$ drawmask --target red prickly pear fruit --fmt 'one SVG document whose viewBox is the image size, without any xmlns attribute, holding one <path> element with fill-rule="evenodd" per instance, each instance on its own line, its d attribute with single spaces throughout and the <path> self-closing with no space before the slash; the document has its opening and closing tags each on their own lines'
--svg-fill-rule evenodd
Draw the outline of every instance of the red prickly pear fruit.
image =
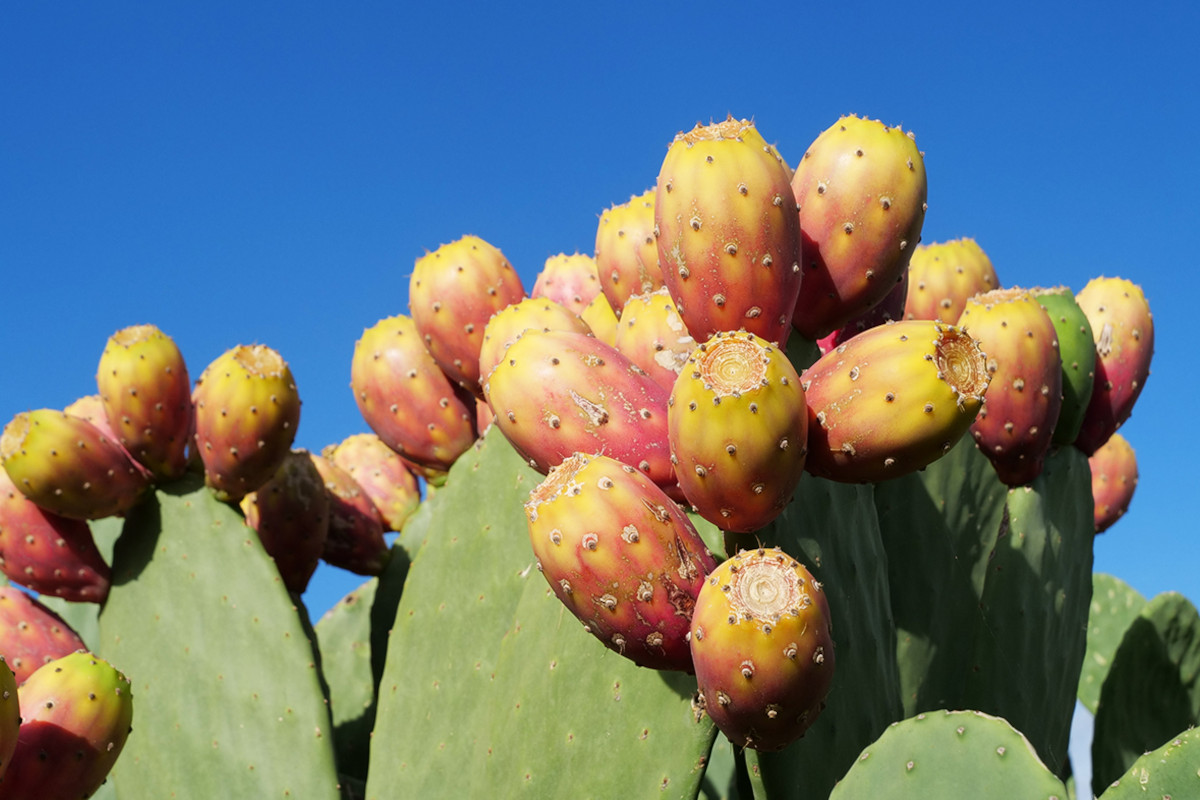
<svg viewBox="0 0 1200 800">
<path fill-rule="evenodd" d="M 272 477 L 255 491 L 247 494 L 239 502 L 247 525 L 256 531 L 265 551 L 272 557 L 285 587 L 292 593 L 301 594 L 305 591 L 325 549 L 330 523 L 330 499 L 322 477 L 306 450 L 292 450 L 286 456 Z"/>
<path fill-rule="evenodd" d="M 627 301 L 620 317 L 614 347 L 634 362 L 666 389 L 670 391 L 681 369 L 697 345 L 689 333 L 667 289 L 663 287 L 650 293 L 633 295 Z"/>
<path fill-rule="evenodd" d="M 802 736 L 820 714 L 832 682 L 836 663 L 829 608 L 822 587 L 805 567 L 778 548 L 741 552 L 716 567 L 709 575 L 695 602 L 689 640 L 697 681 L 706 713 L 735 746 L 776 752 Z"/>
<path fill-rule="evenodd" d="M 817 341 L 817 346 L 823 355 L 864 330 L 893 321 L 901 321 L 904 317 L 904 310 L 909 284 L 909 271 L 905 270 L 901 278 L 885 298 L 866 312 L 852 319 L 839 329 Z"/>
<path fill-rule="evenodd" d="M 1041 473 L 1062 404 L 1062 366 L 1056 330 L 1047 313 L 1026 289 L 1019 288 L 995 290 L 970 298 L 957 324 L 977 339 L 986 354 L 990 380 L 985 403 L 970 428 L 977 446 L 988 457 L 1001 481 L 1011 487 L 1028 484 Z"/>
<path fill-rule="evenodd" d="M 618 316 L 605 295 L 601 293 L 594 298 L 579 316 L 588 327 L 596 339 L 610 346 L 615 346 L 615 342 L 618 323 Z"/>
<path fill-rule="evenodd" d="M 670 460 L 667 436 L 667 391 L 619 352 L 590 336 L 565 331 L 529 332 L 510 345 L 502 362 L 496 366 L 484 388 L 498 427 L 529 464 L 543 474 L 575 452 L 600 452 L 634 466 L 663 488 L 676 484 Z"/>
<path fill-rule="evenodd" d="M 148 485 L 147 477 L 118 443 L 108 438 L 95 426 L 80 418 L 51 408 L 18 413 L 6 426 L 0 439 L 0 460 L 16 488 L 33 502 L 52 513 L 77 519 L 97 519 L 126 513 L 140 500 Z"/>
<path fill-rule="evenodd" d="M 5 800 L 39 800 L 89 797 L 104 781 L 122 751 L 131 730 L 133 703 L 130 681 L 109 663 L 90 653 L 81 650 L 41 666 L 18 689 L 21 720 L 17 746 L 0 785 Z"/>
<path fill-rule="evenodd" d="M 846 115 L 817 137 L 805 153 L 792 178 L 792 187 L 799 210 L 803 283 L 792 317 L 795 328 L 804 336 L 816 341 L 877 304 L 890 292 L 903 273 L 920 238 L 926 207 L 927 186 L 923 157 L 910 133 L 875 120 Z"/>
<path fill-rule="evenodd" d="M 968 429 L 980 409 L 989 378 L 983 351 L 972 337 L 955 326 L 924 320 L 894 322 L 868 329 L 821 357 L 801 375 L 809 416 L 806 470 L 813 475 L 843 482 L 877 482 L 921 469 L 947 453 Z"/>
<path fill-rule="evenodd" d="M 631 296 L 655 291 L 664 285 L 658 258 L 658 251 L 654 233 L 655 189 L 650 189 L 641 195 L 633 196 L 626 203 L 612 206 L 601 213 L 595 243 L 595 259 L 600 287 L 613 309 L 622 309 Z"/>
<path fill-rule="evenodd" d="M 378 510 L 356 480 L 326 457 L 312 454 L 311 459 L 319 471 L 330 499 L 329 529 L 322 556 L 326 563 L 362 575 L 376 576 L 381 574 L 388 561 L 389 551 L 383 535 L 383 520 Z"/>
<path fill-rule="evenodd" d="M 1128 509 L 1138 482 L 1138 469 L 1134 450 L 1128 441 L 1117 431 L 1089 457 L 1092 479 L 1092 490 L 1094 505 L 1095 533 L 1102 533 L 1114 524 Z"/>
<path fill-rule="evenodd" d="M 800 377 L 783 351 L 752 333 L 718 333 L 694 351 L 675 383 L 669 402 L 668 427 L 672 458 L 681 491 L 697 513 L 724 531 L 752 532 L 769 524 L 786 506 L 803 473 L 806 458 L 808 414 Z"/>
<path fill-rule="evenodd" d="M 14 587 L 4 585 L 0 590 L 0 651 L 14 674 L 18 684 L 23 683 L 33 672 L 44 664 L 86 647 L 79 635 L 56 613 L 28 594 Z"/>
<path fill-rule="evenodd" d="M 195 419 L 195 448 L 203 464 L 206 483 L 220 500 L 235 502 L 261 486 L 272 477 L 291 449 L 300 419 L 301 402 L 290 368 L 278 352 L 264 344 L 231 348 L 209 364 L 197 381 L 192 395 Z"/>
<path fill-rule="evenodd" d="M 3 791 L 3 776 L 16 748 L 19 734 L 20 712 L 17 691 L 18 682 L 13 671 L 6 662 L 5 656 L 0 653 L 0 791 Z"/>
<path fill-rule="evenodd" d="M 1091 280 L 1075 297 L 1088 319 L 1094 335 L 1096 358 L 1094 386 L 1075 445 L 1087 455 L 1091 455 L 1128 419 L 1149 375 L 1154 346 L 1154 325 L 1148 302 L 1139 286 L 1125 279 L 1100 277 Z"/>
<path fill-rule="evenodd" d="M 410 281 L 409 310 L 426 348 L 450 380 L 475 395 L 480 395 L 479 355 L 485 326 L 493 314 L 527 296 L 518 275 L 499 249 L 478 237 L 469 235 L 417 258 Z"/>
<path fill-rule="evenodd" d="M 349 436 L 340 443 L 326 449 L 323 455 L 353 478 L 378 511 L 387 530 L 400 531 L 408 518 L 416 511 L 421 499 L 416 475 L 411 471 L 403 459 L 374 434 L 362 433 Z"/>
<path fill-rule="evenodd" d="M 526 330 L 544 331 L 555 330 L 566 330 L 586 334 L 592 333 L 589 327 L 577 314 L 558 302 L 548 298 L 531 298 L 524 299 L 505 308 L 493 315 L 486 325 L 479 360 L 480 374 L 485 381 L 510 345 Z"/>
<path fill-rule="evenodd" d="M 1037 302 L 1046 310 L 1057 332 L 1059 353 L 1062 363 L 1062 405 L 1052 437 L 1052 443 L 1056 445 L 1072 444 L 1078 436 L 1094 386 L 1096 351 L 1091 325 L 1070 289 L 1064 286 L 1049 288 L 1038 287 L 1030 290 Z"/>
<path fill-rule="evenodd" d="M 97 427 L 106 438 L 113 442 L 119 443 L 119 438 L 108 420 L 100 394 L 81 396 L 63 409 L 66 414 L 83 419 Z M 130 455 L 131 461 L 134 456 Z"/>
<path fill-rule="evenodd" d="M 531 543 L 539 568 L 557 597 L 604 645 L 646 668 L 693 671 L 686 636 L 694 602 L 706 574 L 716 565 L 695 528 L 679 506 L 641 472 L 611 457 L 576 453 L 563 460 L 530 495 L 525 507 Z"/>
<path fill-rule="evenodd" d="M 600 288 L 595 259 L 591 256 L 577 252 L 570 255 L 562 253 L 547 258 L 543 268 L 536 278 L 529 297 L 553 300 L 576 314 L 581 313 L 600 292 Z"/>
<path fill-rule="evenodd" d="M 453 384 L 426 349 L 413 320 L 408 316 L 396 315 L 381 320 L 365 331 L 355 346 L 351 368 L 351 386 L 360 412 L 369 426 L 387 445 L 409 461 L 435 471 L 444 471 L 475 442 L 474 397 Z"/>
<path fill-rule="evenodd" d="M 174 341 L 153 325 L 138 325 L 122 329 L 109 338 L 99 362 L 97 382 L 106 416 L 122 445 L 157 478 L 169 480 L 180 477 L 187 467 L 187 448 L 193 427 L 193 408 L 191 400 L 191 384 L 182 353 Z"/>
<path fill-rule="evenodd" d="M 913 252 L 909 264 L 910 286 L 904 309 L 904 318 L 935 320 L 952 323 L 958 319 L 970 298 L 974 295 L 1002 288 L 990 259 L 974 239 L 964 237 L 939 243 L 919 244 Z"/>
<path fill-rule="evenodd" d="M 782 347 L 791 331 L 790 319 L 800 287 L 800 231 L 788 168 L 749 120 L 737 120 L 730 116 L 725 122 L 696 126 L 691 132 L 678 134 L 669 148 L 659 173 L 655 203 L 655 217 L 659 258 L 663 278 L 689 331 L 699 342 L 719 331 L 745 329 Z"/>
<path fill-rule="evenodd" d="M 43 509 L 20 493 L 6 472 L 0 469 L 0 571 L 12 581 L 40 594 L 59 597 L 67 601 L 103 603 L 108 594 L 111 583 L 111 572 L 96 546 L 91 529 L 85 521 L 61 516 Z"/>
</svg>

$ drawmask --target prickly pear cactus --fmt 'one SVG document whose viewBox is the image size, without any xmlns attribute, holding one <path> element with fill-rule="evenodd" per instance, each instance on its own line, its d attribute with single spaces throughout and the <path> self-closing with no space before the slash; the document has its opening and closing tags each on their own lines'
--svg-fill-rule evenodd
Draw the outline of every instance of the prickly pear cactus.
<svg viewBox="0 0 1200 800">
<path fill-rule="evenodd" d="M 1181 733 L 1156 750 L 1146 753 L 1136 760 L 1124 774 L 1109 785 L 1101 796 L 1101 800 L 1122 800 L 1151 797 L 1174 798 L 1194 797 L 1200 792 L 1200 771 L 1195 768 L 1200 759 L 1200 728 L 1193 728 Z"/>
<path fill-rule="evenodd" d="M 1077 697 L 1087 710 L 1095 715 L 1102 685 L 1108 674 L 1112 661 L 1125 633 L 1147 603 L 1146 599 L 1129 585 L 1112 575 L 1098 573 L 1093 575 L 1093 590 L 1088 622 L 1086 654 L 1083 663 Z"/>
</svg>

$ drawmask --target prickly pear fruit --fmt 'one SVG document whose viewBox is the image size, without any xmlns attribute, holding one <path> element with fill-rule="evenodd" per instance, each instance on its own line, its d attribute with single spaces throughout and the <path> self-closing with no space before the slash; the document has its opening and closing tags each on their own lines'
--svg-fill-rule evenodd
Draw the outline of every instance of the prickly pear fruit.
<svg viewBox="0 0 1200 800">
<path fill-rule="evenodd" d="M 512 344 L 485 384 L 485 394 L 495 415 L 495 423 L 533 468 L 544 473 L 575 452 L 600 452 L 634 466 L 661 487 L 675 486 L 667 438 L 667 391 L 623 355 L 593 337 L 565 331 L 527 332 Z"/>
<path fill-rule="evenodd" d="M 33 673 L 19 688 L 21 722 L 17 746 L 0 785 L 0 794 L 7 800 L 40 800 L 89 797 L 103 782 L 122 751 L 131 728 L 133 703 L 130 681 L 109 663 L 87 652 L 76 652 L 46 664 Z"/>
<path fill-rule="evenodd" d="M 784 509 L 803 473 L 807 446 L 808 414 L 800 379 L 785 353 L 774 345 L 748 332 L 719 332 L 695 350 L 676 381 L 669 400 L 668 428 L 671 453 L 681 491 L 697 513 L 724 531 L 749 532 L 763 528 Z"/>
<path fill-rule="evenodd" d="M 475 441 L 474 400 L 450 381 L 426 349 L 413 320 L 407 316 L 397 315 L 383 319 L 365 330 L 355 346 L 351 368 L 351 386 L 360 412 L 371 429 L 390 447 L 410 462 L 438 471 L 446 470 Z"/>
<path fill-rule="evenodd" d="M 1074 443 L 1083 422 L 1084 413 L 1090 400 L 1094 385 L 1096 351 L 1091 325 L 1070 289 L 1064 286 L 1049 288 L 1037 288 L 1030 290 L 1034 297 L 1046 311 L 1055 327 L 1063 369 L 1062 386 L 1062 405 L 1052 438 L 1053 444 L 1064 445 Z"/>
<path fill-rule="evenodd" d="M 1154 327 L 1149 305 L 1141 288 L 1126 279 L 1099 277 L 1091 280 L 1075 297 L 1089 321 L 1093 332 L 1097 357 L 1093 390 L 1075 445 L 1087 455 L 1091 455 L 1128 419 L 1149 375 L 1154 345 Z"/>
<path fill-rule="evenodd" d="M 986 400 L 971 428 L 977 446 L 988 457 L 1002 482 L 1011 487 L 1028 484 L 1041 473 L 1062 402 L 1062 365 L 1055 328 L 1046 312 L 1026 289 L 1009 288 L 984 293 L 969 299 L 957 324 L 977 339 L 986 354 L 990 380 Z"/>
<path fill-rule="evenodd" d="M 601 293 L 594 298 L 579 316 L 598 340 L 610 346 L 614 346 L 615 342 L 618 320 L 616 312 L 609 302 L 606 296 Z"/>
<path fill-rule="evenodd" d="M 109 422 L 101 397 L 98 393 L 80 397 L 62 409 L 69 415 L 81 418 L 97 427 L 106 438 L 113 442 L 120 443 L 119 437 Z"/>
<path fill-rule="evenodd" d="M 0 792 L 3 792 L 3 777 L 16 747 L 19 733 L 20 713 L 17 691 L 17 681 L 13 672 L 9 667 L 3 654 L 0 654 Z"/>
<path fill-rule="evenodd" d="M 989 379 L 983 352 L 972 337 L 955 326 L 926 320 L 899 321 L 867 329 L 820 358 L 801 375 L 809 415 L 807 472 L 841 482 L 876 482 L 918 470 L 944 455 L 968 429 L 980 409 Z"/>
<path fill-rule="evenodd" d="M 108 438 L 95 426 L 79 418 L 51 408 L 18 413 L 6 426 L 0 439 L 0 460 L 16 488 L 29 499 L 47 511 L 76 519 L 96 519 L 125 513 L 139 501 L 148 484 L 145 473 L 136 466 L 121 446 Z"/>
<path fill-rule="evenodd" d="M 698 684 L 706 712 L 734 745 L 764 751 L 778 751 L 804 734 L 823 708 L 836 666 L 829 608 L 822 587 L 802 565 L 778 548 L 740 552 L 711 571 L 697 598 L 690 631 L 690 646 Z"/>
<path fill-rule="evenodd" d="M 640 195 L 631 197 L 628 202 L 611 207 L 601 213 L 595 244 L 595 260 L 601 289 L 613 309 L 622 309 L 629 297 L 654 291 L 663 286 L 654 231 L 655 190 L 651 189 Z"/>
<path fill-rule="evenodd" d="M 303 594 L 324 552 L 330 524 L 330 499 L 321 475 L 306 450 L 292 450 L 286 456 L 272 477 L 255 491 L 247 494 L 240 501 L 246 524 L 256 531 L 264 548 L 274 561 L 285 586 L 290 593 Z"/>
<path fill-rule="evenodd" d="M 18 684 L 23 683 L 33 672 L 44 664 L 86 647 L 81 638 L 59 615 L 28 594 L 12 586 L 0 586 L 0 653 L 15 676 Z M 3 796 L 2 785 L 0 781 L 0 796 Z"/>
<path fill-rule="evenodd" d="M 567 330 L 587 334 L 591 332 L 589 327 L 577 314 L 560 303 L 547 298 L 534 298 L 530 297 L 517 302 L 494 314 L 485 327 L 480 353 L 480 370 L 481 380 L 485 381 L 510 345 L 526 330 Z"/>
<path fill-rule="evenodd" d="M 843 326 L 817 341 L 817 346 L 823 355 L 864 330 L 893 321 L 904 320 L 904 310 L 909 284 L 909 271 L 905 270 L 900 280 L 884 299 L 864 313 L 853 318 Z"/>
<path fill-rule="evenodd" d="M 880 302 L 900 279 L 919 240 L 925 213 L 927 189 L 923 157 L 911 135 L 881 122 L 850 115 L 841 118 L 814 140 L 797 166 L 791 184 L 799 210 L 803 283 L 792 317 L 795 328 L 807 338 L 816 341 Z"/>
<path fill-rule="evenodd" d="M 976 240 L 965 237 L 942 242 L 918 245 L 912 254 L 909 266 L 910 287 L 905 306 L 904 318 L 936 320 L 952 323 L 959 318 L 969 298 L 977 294 L 1001 288 L 994 266 Z"/>
<path fill-rule="evenodd" d="M 205 481 L 219 499 L 236 502 L 271 478 L 292 447 L 299 422 L 301 402 L 290 368 L 278 352 L 264 345 L 233 347 L 210 363 L 196 383 L 192 396 L 195 409 L 195 447 L 204 467 Z"/>
<path fill-rule="evenodd" d="M 641 472 L 610 457 L 576 453 L 563 460 L 530 495 L 525 507 L 531 543 L 539 568 L 557 597 L 605 646 L 647 668 L 693 671 L 686 636 L 694 602 L 705 576 L 716 564 L 690 521 L 680 508 Z"/>
<path fill-rule="evenodd" d="M 1138 482 L 1138 469 L 1134 449 L 1121 433 L 1116 432 L 1088 458 L 1092 476 L 1092 491 L 1094 502 L 1095 533 L 1103 533 L 1127 511 Z"/>
<path fill-rule="evenodd" d="M 671 389 L 681 369 L 697 345 L 687 329 L 667 289 L 663 287 L 650 293 L 633 295 L 627 301 L 620 317 L 615 342 L 616 349 L 635 363 L 667 390 Z"/>
<path fill-rule="evenodd" d="M 187 448 L 193 425 L 193 408 L 191 400 L 191 384 L 182 353 L 174 341 L 154 325 L 139 325 L 123 328 L 109 338 L 99 362 L 97 382 L 107 418 L 117 434 L 118 440 L 137 460 L 158 478 L 169 480 L 181 476 L 187 465 Z"/>
<path fill-rule="evenodd" d="M 332 565 L 362 575 L 380 575 L 388 561 L 389 549 L 384 539 L 382 518 L 369 497 L 348 473 L 325 457 L 311 454 L 311 458 L 319 471 L 330 499 L 329 529 L 322 555 L 323 560 Z"/>
<path fill-rule="evenodd" d="M 477 396 L 480 392 L 479 355 L 485 326 L 493 314 L 527 296 L 519 276 L 498 248 L 478 237 L 469 235 L 426 254 L 416 260 L 409 287 L 409 310 L 426 348 L 449 379 Z"/>
<path fill-rule="evenodd" d="M 800 287 L 800 230 L 788 169 L 750 121 L 729 117 L 723 122 L 697 126 L 689 132 L 676 135 L 659 172 L 655 203 L 655 218 L 659 259 L 664 280 L 690 333 L 699 342 L 719 331 L 745 329 L 772 343 L 784 345 L 790 332 L 790 319 Z"/>
<path fill-rule="evenodd" d="M 542 270 L 536 278 L 529 297 L 553 300 L 576 314 L 581 313 L 600 291 L 600 287 L 595 259 L 591 256 L 577 252 L 569 255 L 562 253 L 547 258 Z"/>
<path fill-rule="evenodd" d="M 96 546 L 91 529 L 85 521 L 61 516 L 43 509 L 20 493 L 6 472 L 0 469 L 0 570 L 12 581 L 40 594 L 59 597 L 70 602 L 105 602 L 111 583 L 111 572 Z"/>
<path fill-rule="evenodd" d="M 329 448 L 322 454 L 353 478 L 378 511 L 386 529 L 399 532 L 420 503 L 420 492 L 416 477 L 400 456 L 393 451 L 375 434 L 360 433 L 349 436 L 340 443 Z"/>
</svg>

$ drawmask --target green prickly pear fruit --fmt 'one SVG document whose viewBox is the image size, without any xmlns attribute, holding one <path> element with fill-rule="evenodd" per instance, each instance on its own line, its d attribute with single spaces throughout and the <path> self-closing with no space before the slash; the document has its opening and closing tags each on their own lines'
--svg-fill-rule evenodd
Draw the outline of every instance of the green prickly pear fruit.
<svg viewBox="0 0 1200 800">
<path fill-rule="evenodd" d="M 1030 290 L 1037 301 L 1047 312 L 1056 330 L 1063 369 L 1062 386 L 1062 405 L 1052 438 L 1053 444 L 1064 445 L 1074 443 L 1083 422 L 1084 413 L 1092 395 L 1094 384 L 1096 352 L 1091 325 L 1069 288 L 1061 286 L 1052 288 L 1037 288 Z"/>
<path fill-rule="evenodd" d="M 480 395 L 479 357 L 485 326 L 493 314 L 526 296 L 520 277 L 499 249 L 477 236 L 468 235 L 426 254 L 416 260 L 409 287 L 409 310 L 426 348 L 450 380 L 475 395 Z"/>
<path fill-rule="evenodd" d="M 592 333 L 598 340 L 610 346 L 615 346 L 618 318 L 613 306 L 609 302 L 607 297 L 602 293 L 595 297 L 579 315 Z"/>
<path fill-rule="evenodd" d="M 408 518 L 416 511 L 421 499 L 416 476 L 399 455 L 394 452 L 375 434 L 360 433 L 349 436 L 340 443 L 327 449 L 323 455 L 353 478 L 378 511 L 387 530 L 400 531 Z"/>
<path fill-rule="evenodd" d="M 310 454 L 311 459 L 320 474 L 330 499 L 329 516 L 329 528 L 322 555 L 326 563 L 362 575 L 379 576 L 388 562 L 389 550 L 384 538 L 382 518 L 370 498 L 347 472 L 322 455 Z"/>
<path fill-rule="evenodd" d="M 909 271 L 905 270 L 901 278 L 885 298 L 866 312 L 855 317 L 838 329 L 816 342 L 821 354 L 826 353 L 864 330 L 893 321 L 904 320 L 904 310 L 909 284 Z"/>
<path fill-rule="evenodd" d="M 1028 484 L 1041 473 L 1062 404 L 1062 364 L 1055 327 L 1044 309 L 1025 288 L 995 289 L 969 299 L 957 325 L 977 338 L 986 354 L 990 380 L 986 400 L 971 428 L 977 446 L 988 457 L 1002 482 L 1011 487 Z"/>
<path fill-rule="evenodd" d="M 807 471 L 817 476 L 844 482 L 877 482 L 918 470 L 946 454 L 969 428 L 981 406 L 989 378 L 983 351 L 972 337 L 955 326 L 927 320 L 898 321 L 868 329 L 821 357 L 801 375 L 809 415 Z"/>
<path fill-rule="evenodd" d="M 620 317 L 615 342 L 616 349 L 626 356 L 669 391 L 683 366 L 697 345 L 688 331 L 668 290 L 662 287 L 648 294 L 635 294 L 628 299 Z"/>
<path fill-rule="evenodd" d="M 480 352 L 480 373 L 482 380 L 486 380 L 509 346 L 526 330 L 548 331 L 553 330 L 567 330 L 585 334 L 591 333 L 590 328 L 577 314 L 560 303 L 548 298 L 531 298 L 524 299 L 505 308 L 493 315 L 486 325 Z"/>
<path fill-rule="evenodd" d="M 905 305 L 904 319 L 936 320 L 952 323 L 959 318 L 969 298 L 975 295 L 1001 288 L 995 269 L 990 259 L 974 238 L 964 238 L 929 244 L 919 244 L 913 252 L 909 265 L 910 286 Z"/>
<path fill-rule="evenodd" d="M 772 343 L 784 345 L 790 332 L 790 319 L 800 287 L 800 228 L 787 167 L 750 121 L 729 117 L 723 122 L 697 126 L 690 132 L 678 134 L 670 146 L 659 173 L 655 201 L 655 220 L 661 274 L 691 335 L 702 342 L 718 331 L 745 329 Z"/>
<path fill-rule="evenodd" d="M 735 746 L 776 752 L 802 736 L 821 712 L 832 681 L 836 663 L 828 604 L 823 589 L 804 566 L 778 548 L 740 552 L 711 571 L 695 603 L 689 641 L 698 684 L 706 713 Z"/>
<path fill-rule="evenodd" d="M 324 552 L 330 524 L 330 499 L 322 477 L 306 450 L 292 450 L 286 456 L 272 477 L 255 491 L 247 494 L 239 502 L 247 525 L 256 531 L 265 551 L 274 561 L 284 585 L 293 594 L 303 594 Z"/>
<path fill-rule="evenodd" d="M 0 653 L 15 676 L 18 684 L 23 683 L 33 672 L 44 664 L 86 647 L 81 638 L 59 615 L 25 592 L 10 586 L 0 586 Z"/>
<path fill-rule="evenodd" d="M 575 453 L 561 462 L 531 494 L 525 508 L 532 547 L 540 570 L 555 594 L 601 643 L 646 668 L 693 671 L 686 637 L 695 599 L 706 575 L 716 564 L 692 524 L 676 503 L 641 472 L 608 456 Z"/>
<path fill-rule="evenodd" d="M 122 751 L 131 729 L 133 702 L 130 681 L 109 663 L 90 653 L 81 651 L 70 654 L 40 667 L 18 689 L 21 720 L 16 749 L 0 783 L 0 795 L 6 800 L 42 800 L 89 797 L 104 781 Z"/>
<path fill-rule="evenodd" d="M 808 414 L 800 379 L 785 353 L 774 345 L 748 332 L 717 333 L 694 351 L 674 385 L 668 407 L 668 429 L 672 459 L 681 490 L 693 509 L 708 521 L 725 531 L 750 532 L 766 526 L 785 508 L 803 473 L 806 458 Z"/>
<path fill-rule="evenodd" d="M 595 259 L 591 256 L 577 252 L 569 255 L 562 253 L 547 258 L 542 270 L 536 278 L 529 297 L 553 300 L 576 314 L 581 313 L 600 292 L 600 288 Z"/>
<path fill-rule="evenodd" d="M 595 243 L 595 258 L 600 286 L 613 309 L 622 309 L 629 297 L 654 291 L 664 285 L 658 258 L 658 251 L 654 233 L 655 190 L 651 189 L 623 204 L 615 205 L 601 213 Z"/>
<path fill-rule="evenodd" d="M 20 712 L 17 691 L 18 682 L 15 678 L 14 672 L 9 668 L 4 655 L 0 653 L 0 793 L 3 793 L 3 776 L 15 751 L 19 734 Z"/>
<path fill-rule="evenodd" d="M 450 381 L 426 349 L 411 317 L 397 315 L 383 319 L 365 330 L 355 346 L 351 368 L 351 385 L 358 408 L 370 428 L 391 448 L 408 461 L 437 472 L 448 470 L 458 456 L 470 447 L 476 438 L 473 397 Z"/>
<path fill-rule="evenodd" d="M 0 439 L 0 460 L 16 488 L 30 500 L 51 513 L 78 519 L 96 519 L 125 513 L 139 501 L 148 485 L 147 477 L 118 443 L 106 437 L 99 428 L 82 419 L 51 408 L 18 413 L 6 426 Z"/>
<path fill-rule="evenodd" d="M 1149 375 L 1154 345 L 1154 325 L 1148 302 L 1141 288 L 1126 279 L 1099 277 L 1091 280 L 1076 296 L 1076 300 L 1086 315 L 1092 328 L 1097 356 L 1093 389 L 1075 445 L 1087 455 L 1091 455 L 1128 419 Z"/>
<path fill-rule="evenodd" d="M 110 337 L 99 362 L 97 382 L 106 416 L 122 445 L 157 478 L 169 480 L 181 476 L 187 465 L 187 448 L 193 425 L 190 378 L 182 354 L 175 342 L 154 325 L 138 325 L 122 329 Z"/>
<path fill-rule="evenodd" d="M 799 210 L 803 281 L 792 319 L 794 327 L 807 338 L 817 341 L 880 302 L 900 279 L 920 238 L 926 207 L 927 186 L 923 158 L 911 134 L 879 122 L 851 115 L 843 117 L 814 140 L 797 166 L 791 184 Z"/>
<path fill-rule="evenodd" d="M 1094 502 L 1095 533 L 1102 533 L 1114 524 L 1128 509 L 1138 482 L 1138 470 L 1135 452 L 1127 439 L 1117 431 L 1088 458 L 1092 479 L 1091 483 Z"/>
<path fill-rule="evenodd" d="M 204 467 L 206 483 L 220 500 L 235 502 L 261 486 L 272 477 L 291 449 L 300 419 L 301 401 L 289 366 L 277 351 L 264 345 L 233 347 L 210 363 L 197 381 L 192 394 L 195 418 L 195 448 Z"/>
</svg>

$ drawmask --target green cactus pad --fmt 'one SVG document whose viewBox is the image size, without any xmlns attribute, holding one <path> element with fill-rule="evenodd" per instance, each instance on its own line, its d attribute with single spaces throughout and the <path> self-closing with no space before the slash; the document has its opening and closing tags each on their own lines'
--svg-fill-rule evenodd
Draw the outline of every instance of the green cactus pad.
<svg viewBox="0 0 1200 800">
<path fill-rule="evenodd" d="M 542 477 L 527 466 L 496 429 L 460 458 L 431 502 L 428 535 L 413 561 L 395 619 L 382 681 L 366 793 L 368 798 L 515 796 L 523 793 L 538 797 L 577 796 L 582 786 L 598 797 L 695 797 L 715 732 L 708 720 L 698 720 L 691 703 L 697 687 L 692 677 L 643 669 L 599 644 L 561 605 L 535 567 L 522 505 Z"/>
<path fill-rule="evenodd" d="M 947 797 L 968 797 L 979 800 L 1020 798 L 1024 800 L 1067 800 L 1067 788 L 1042 763 L 1028 740 L 1005 720 L 976 711 L 930 711 L 892 725 L 875 743 L 864 749 L 852 767 L 830 795 L 830 800 L 878 800 Z"/>
<path fill-rule="evenodd" d="M 38 599 L 62 617 L 76 632 L 88 647 L 94 650 L 98 649 L 99 637 L 99 615 L 100 607 L 97 603 L 83 602 L 72 602 L 53 596 L 39 595 Z M 88 523 L 99 551 L 105 562 L 111 565 L 113 548 L 115 543 L 121 532 L 124 520 L 119 517 L 106 517 Z M 0 576 L 0 585 L 3 585 L 3 576 Z"/>
<path fill-rule="evenodd" d="M 1100 797 L 1100 800 L 1125 800 L 1151 798 L 1186 798 L 1200 796 L 1200 770 L 1196 769 L 1200 761 L 1200 728 L 1193 728 L 1178 735 L 1156 750 L 1145 754 L 1134 762 L 1125 774 L 1109 786 Z"/>
<path fill-rule="evenodd" d="M 302 621 L 269 556 L 235 510 L 215 500 L 194 475 L 161 489 L 129 515 L 113 556 L 113 586 L 100 618 L 100 653 L 130 677 L 139 702 L 137 727 L 112 774 L 121 800 L 173 797 L 268 797 L 339 798 L 331 722 L 311 644 Z"/>
<path fill-rule="evenodd" d="M 365 780 L 369 753 L 369 739 L 375 716 L 375 685 L 371 670 L 371 611 L 379 580 L 373 577 L 345 596 L 319 620 L 315 628 L 322 659 L 322 667 L 330 692 L 330 703 L 338 768 L 341 773 Z"/>
<path fill-rule="evenodd" d="M 1093 591 L 1088 623 L 1086 654 L 1083 663 L 1077 697 L 1084 707 L 1094 715 L 1100 698 L 1101 689 L 1116 651 L 1127 629 L 1148 602 L 1141 594 L 1120 579 L 1108 574 L 1096 573 L 1093 577 Z"/>
</svg>

